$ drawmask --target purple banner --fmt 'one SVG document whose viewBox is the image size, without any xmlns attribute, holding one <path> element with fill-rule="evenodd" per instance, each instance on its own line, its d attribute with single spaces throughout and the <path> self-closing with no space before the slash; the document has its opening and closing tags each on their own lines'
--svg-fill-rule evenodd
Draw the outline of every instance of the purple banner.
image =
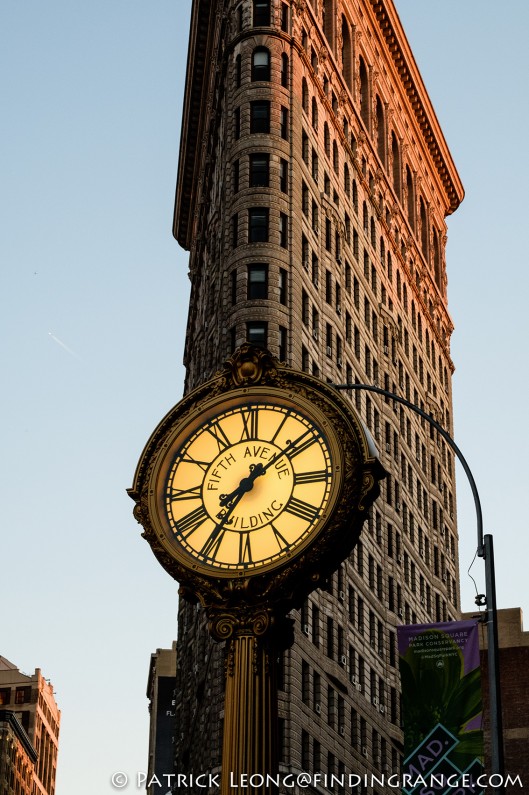
<svg viewBox="0 0 529 795">
<path fill-rule="evenodd" d="M 483 772 L 483 753 L 482 708 L 478 624 L 474 620 L 423 625 L 410 625 L 397 627 L 402 691 L 402 719 L 404 734 L 404 792 L 414 795 L 424 790 L 425 782 L 435 794 L 467 792 L 462 783 L 454 787 L 455 782 L 472 782 Z M 476 793 L 484 791 L 480 788 L 468 790 Z"/>
</svg>

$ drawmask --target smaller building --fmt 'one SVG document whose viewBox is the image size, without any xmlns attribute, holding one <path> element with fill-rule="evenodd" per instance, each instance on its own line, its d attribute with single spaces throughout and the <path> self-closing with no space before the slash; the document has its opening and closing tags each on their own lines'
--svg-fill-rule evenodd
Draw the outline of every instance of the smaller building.
<svg viewBox="0 0 529 795">
<path fill-rule="evenodd" d="M 25 759 L 31 772 L 31 788 L 24 789 L 22 783 L 23 775 L 20 776 L 20 787 L 16 789 L 16 779 L 9 774 L 11 781 L 2 789 L 5 781 L 4 768 L 0 766 L 0 793 L 8 795 L 15 793 L 38 795 L 54 795 L 55 789 L 60 720 L 61 713 L 56 703 L 52 684 L 43 677 L 40 669 L 36 668 L 33 675 L 24 674 L 12 663 L 4 657 L 0 656 L 0 713 L 6 717 L 2 720 L 1 761 L 10 764 L 18 757 L 22 770 Z"/>
<path fill-rule="evenodd" d="M 505 771 L 512 776 L 520 776 L 525 788 L 529 786 L 529 701 L 528 697 L 529 687 L 529 631 L 524 631 L 522 610 L 518 607 L 498 610 L 499 659 L 505 765 Z M 490 718 L 489 709 L 487 649 L 487 632 L 484 624 L 480 637 L 486 761 L 486 767 L 490 770 Z M 505 792 L 519 792 L 519 786 L 507 786 Z"/>
<path fill-rule="evenodd" d="M 176 673 L 176 641 L 174 641 L 171 649 L 158 649 L 151 656 L 147 688 L 147 696 L 149 700 L 150 723 L 149 738 L 149 751 L 147 787 L 147 795 L 164 795 L 170 792 L 171 788 L 170 784 L 174 766 L 175 697 Z"/>
</svg>

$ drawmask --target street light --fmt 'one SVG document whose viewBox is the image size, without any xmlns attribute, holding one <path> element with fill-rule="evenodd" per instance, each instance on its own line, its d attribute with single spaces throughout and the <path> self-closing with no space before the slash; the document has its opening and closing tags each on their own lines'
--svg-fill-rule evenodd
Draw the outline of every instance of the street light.
<svg viewBox="0 0 529 795">
<path fill-rule="evenodd" d="M 489 706 L 490 712 L 491 754 L 491 773 L 498 774 L 503 778 L 504 770 L 503 731 L 502 724 L 497 615 L 493 539 L 491 534 L 484 535 L 481 503 L 473 475 L 461 451 L 447 431 L 429 414 L 408 400 L 389 391 L 373 385 L 356 384 L 331 384 L 338 390 L 360 390 L 374 392 L 405 406 L 430 423 L 439 433 L 455 453 L 467 476 L 472 492 L 476 511 L 477 527 L 477 555 L 485 560 L 485 594 L 487 613 Z M 503 786 L 496 788 L 499 792 L 503 791 Z"/>
</svg>

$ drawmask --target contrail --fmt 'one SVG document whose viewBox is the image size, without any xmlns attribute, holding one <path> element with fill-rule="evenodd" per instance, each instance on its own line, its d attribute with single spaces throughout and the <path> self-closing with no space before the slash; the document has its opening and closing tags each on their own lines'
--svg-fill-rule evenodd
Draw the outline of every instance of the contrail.
<svg viewBox="0 0 529 795">
<path fill-rule="evenodd" d="M 80 360 L 79 356 L 64 343 L 58 338 L 50 331 L 51 332 L 48 332 L 52 340 L 53 340 L 60 346 L 76 359 Z"/>
</svg>

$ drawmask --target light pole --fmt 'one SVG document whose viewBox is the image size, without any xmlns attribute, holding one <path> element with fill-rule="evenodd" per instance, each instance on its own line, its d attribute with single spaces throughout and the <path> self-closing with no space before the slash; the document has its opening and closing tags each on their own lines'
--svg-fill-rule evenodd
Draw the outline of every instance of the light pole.
<svg viewBox="0 0 529 795">
<path fill-rule="evenodd" d="M 484 535 L 481 503 L 473 475 L 461 451 L 447 431 L 429 414 L 408 400 L 378 386 L 354 383 L 356 384 L 332 384 L 338 390 L 358 390 L 374 392 L 405 406 L 424 419 L 437 430 L 457 456 L 468 478 L 475 504 L 477 524 L 477 555 L 485 560 L 485 590 L 487 614 L 487 627 L 488 647 L 487 651 L 491 744 L 491 773 L 500 775 L 503 780 L 504 766 L 503 733 L 502 720 L 499 661 L 497 614 L 493 542 L 492 534 Z M 500 793 L 504 791 L 503 785 L 494 788 Z"/>
</svg>

